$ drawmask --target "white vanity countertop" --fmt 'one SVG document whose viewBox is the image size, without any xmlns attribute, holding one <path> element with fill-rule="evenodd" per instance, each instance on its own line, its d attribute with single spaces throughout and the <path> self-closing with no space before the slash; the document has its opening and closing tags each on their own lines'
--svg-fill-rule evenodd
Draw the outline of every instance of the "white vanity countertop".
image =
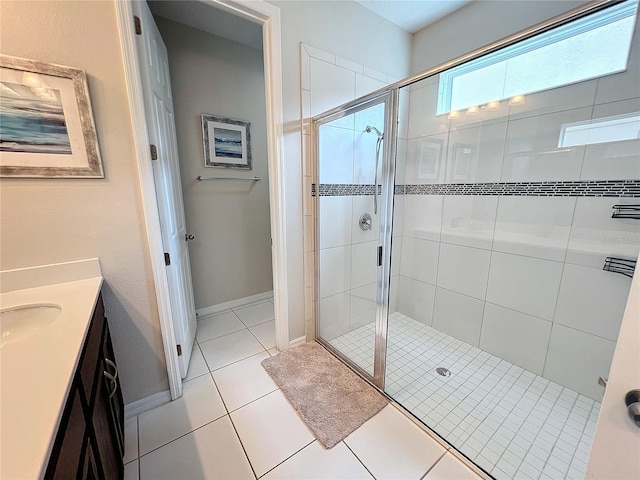
<svg viewBox="0 0 640 480">
<path fill-rule="evenodd" d="M 79 359 L 95 305 L 101 289 L 102 279 L 98 259 L 84 261 L 0 272 L 0 306 L 3 310 L 26 304 L 55 304 L 61 307 L 60 316 L 53 322 L 29 337 L 3 346 L 0 350 L 0 479 L 28 479 L 43 478 L 67 397 Z"/>
</svg>

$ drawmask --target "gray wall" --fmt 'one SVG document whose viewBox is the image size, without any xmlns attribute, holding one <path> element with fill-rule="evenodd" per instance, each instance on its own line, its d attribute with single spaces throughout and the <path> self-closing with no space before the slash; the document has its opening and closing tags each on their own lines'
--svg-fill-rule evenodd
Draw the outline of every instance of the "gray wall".
<svg viewBox="0 0 640 480">
<path fill-rule="evenodd" d="M 188 231 L 197 237 L 189 243 L 196 308 L 198 309 L 272 290 L 272 276 L 270 231 L 263 51 L 159 17 L 154 17 L 168 49 L 186 219 Z M 252 171 L 204 167 L 201 119 L 202 113 L 244 120 L 251 122 Z M 261 177 L 260 182 L 209 181 L 195 182 L 196 175 L 207 176 Z"/>
<path fill-rule="evenodd" d="M 142 209 L 128 103 L 114 6 L 113 2 L 78 2 L 60 1 L 42 2 L 2 1 L 0 23 L 2 53 L 86 69 L 89 89 L 105 175 L 105 179 L 17 179 L 5 178 L 0 181 L 0 269 L 10 269 L 99 257 L 105 281 L 103 295 L 121 375 L 124 399 L 128 403 L 168 389 L 165 362 Z"/>
</svg>

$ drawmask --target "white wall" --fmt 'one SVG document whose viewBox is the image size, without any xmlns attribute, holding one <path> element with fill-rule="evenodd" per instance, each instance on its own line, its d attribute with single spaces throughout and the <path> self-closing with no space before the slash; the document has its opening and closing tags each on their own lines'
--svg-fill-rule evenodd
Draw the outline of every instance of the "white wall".
<svg viewBox="0 0 640 480">
<path fill-rule="evenodd" d="M 304 284 L 303 265 L 304 251 L 313 249 L 313 224 L 311 215 L 303 215 L 303 192 L 301 178 L 310 171 L 306 166 L 303 173 L 302 148 L 302 135 L 300 42 L 314 46 L 347 60 L 399 79 L 408 76 L 411 35 L 354 2 L 326 1 L 303 2 L 274 0 L 269 2 L 281 8 L 283 79 L 283 100 L 285 129 L 286 185 L 288 201 L 287 206 L 291 221 L 286 224 L 289 233 L 288 260 L 290 339 L 296 339 L 305 335 Z M 304 218 L 304 244 L 303 242 L 303 225 L 294 219 Z M 306 191 L 304 198 L 310 199 L 310 191 Z"/>
<path fill-rule="evenodd" d="M 319 243 L 314 251 L 308 244 L 305 250 L 305 269 L 310 271 L 305 275 L 307 336 L 310 340 L 314 335 L 313 272 L 315 268 L 312 256 L 319 255 L 318 265 L 320 314 L 319 323 L 321 337 L 327 341 L 376 319 L 376 271 L 375 264 L 379 225 L 378 217 L 374 212 L 374 199 L 372 195 L 344 196 L 317 196 L 318 233 Z M 374 184 L 376 134 L 363 131 L 369 125 L 385 131 L 384 103 L 320 126 L 320 131 L 318 184 L 349 184 L 370 185 Z M 333 107 L 380 89 L 393 81 L 389 76 L 308 45 L 301 45 L 303 110 L 305 118 L 319 114 Z M 371 230 L 365 232 L 359 228 L 358 221 L 363 212 L 372 216 Z M 305 202 L 305 217 L 312 215 L 311 202 Z M 311 173 L 305 177 L 305 185 L 312 181 Z M 311 146 L 311 137 L 305 145 L 308 150 Z M 313 158 L 312 152 L 306 151 L 307 158 Z M 380 175 L 381 163 L 378 169 Z"/>
<path fill-rule="evenodd" d="M 154 17 L 168 50 L 187 229 L 195 238 L 189 245 L 196 308 L 200 309 L 272 290 L 272 276 L 270 231 L 263 51 L 159 17 Z M 202 113 L 250 121 L 251 127 L 252 170 L 225 169 L 204 167 L 201 118 Z M 194 179 L 199 176 L 261 177 L 259 182 L 218 181 L 198 182 Z"/>
<path fill-rule="evenodd" d="M 411 54 L 411 73 L 415 74 L 451 60 L 566 12 L 589 2 L 584 0 L 557 0 L 551 1 L 529 0 L 511 1 L 482 0 L 472 2 L 438 21 L 413 34 Z"/>
<path fill-rule="evenodd" d="M 168 389 L 165 362 L 143 218 L 124 76 L 113 2 L 16 2 L 2 1 L 0 23 L 1 53 L 86 69 L 89 89 L 105 175 L 105 179 L 1 179 L 0 184 L 0 261 L 2 270 L 99 257 L 105 282 L 103 289 L 104 300 L 122 380 L 124 399 L 128 403 Z"/>
</svg>

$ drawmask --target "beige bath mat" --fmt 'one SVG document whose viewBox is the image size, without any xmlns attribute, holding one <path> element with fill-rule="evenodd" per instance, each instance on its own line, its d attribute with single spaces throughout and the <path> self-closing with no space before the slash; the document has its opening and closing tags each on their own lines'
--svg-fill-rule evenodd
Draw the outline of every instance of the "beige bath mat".
<svg viewBox="0 0 640 480">
<path fill-rule="evenodd" d="M 383 396 L 317 343 L 307 343 L 261 361 L 262 365 L 271 376 L 311 431 L 325 448 L 331 448 L 383 408 L 388 402 Z"/>
</svg>

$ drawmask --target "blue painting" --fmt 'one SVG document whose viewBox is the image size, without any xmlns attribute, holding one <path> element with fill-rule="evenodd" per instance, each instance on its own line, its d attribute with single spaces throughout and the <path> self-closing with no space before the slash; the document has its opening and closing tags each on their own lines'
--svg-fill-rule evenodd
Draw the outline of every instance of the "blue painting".
<svg viewBox="0 0 640 480">
<path fill-rule="evenodd" d="M 33 88 L 26 85 L 6 82 L 0 82 L 0 151 L 10 152 L 39 153 L 71 155 L 72 151 L 59 90 L 48 88 Z"/>
<path fill-rule="evenodd" d="M 214 145 L 216 157 L 224 157 L 242 159 L 242 136 L 241 131 L 222 128 L 214 127 Z"/>
</svg>

